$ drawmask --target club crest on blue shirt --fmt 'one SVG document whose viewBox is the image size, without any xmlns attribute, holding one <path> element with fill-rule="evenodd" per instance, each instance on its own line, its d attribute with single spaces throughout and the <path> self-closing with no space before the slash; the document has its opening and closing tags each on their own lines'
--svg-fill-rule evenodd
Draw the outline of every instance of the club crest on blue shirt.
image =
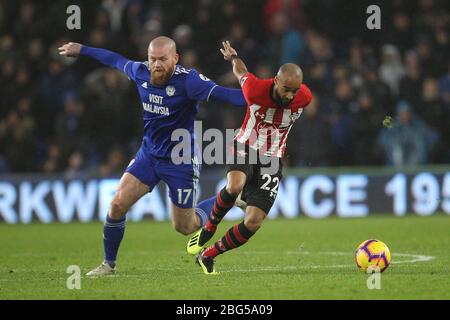
<svg viewBox="0 0 450 320">
<path fill-rule="evenodd" d="M 176 90 L 174 86 L 167 86 L 166 89 L 166 94 L 169 96 L 173 96 Z"/>
</svg>

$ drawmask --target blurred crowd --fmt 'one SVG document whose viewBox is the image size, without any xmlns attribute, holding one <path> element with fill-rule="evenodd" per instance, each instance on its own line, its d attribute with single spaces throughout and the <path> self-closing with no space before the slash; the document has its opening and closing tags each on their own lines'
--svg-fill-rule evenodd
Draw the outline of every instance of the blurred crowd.
<svg viewBox="0 0 450 320">
<path fill-rule="evenodd" d="M 279 66 L 287 61 L 299 64 L 304 72 L 304 81 L 312 90 L 314 98 L 290 133 L 286 162 L 290 166 L 341 166 L 441 164 L 450 162 L 450 13 L 448 0 L 408 0 L 376 1 L 381 9 L 381 30 L 369 30 L 366 25 L 368 1 L 318 0 L 188 0 L 18 1 L 0 0 L 0 173 L 38 172 L 63 173 L 67 178 L 91 175 L 107 176 L 121 173 L 138 148 L 142 137 L 142 112 L 136 88 L 124 75 L 87 58 L 71 59 L 59 57 L 57 48 L 65 42 L 74 41 L 115 51 L 131 59 L 146 60 L 148 42 L 157 35 L 168 35 L 176 41 L 182 65 L 196 69 L 223 86 L 238 87 L 229 65 L 218 50 L 223 39 L 229 40 L 246 63 L 250 71 L 263 78 L 274 76 Z M 246 109 L 210 102 L 201 104 L 198 119 L 203 121 L 203 128 L 239 128 Z M 81 9 L 81 30 L 68 30 L 66 7 L 77 3 Z M 382 127 L 383 118 L 393 116 L 392 127 Z"/>
</svg>

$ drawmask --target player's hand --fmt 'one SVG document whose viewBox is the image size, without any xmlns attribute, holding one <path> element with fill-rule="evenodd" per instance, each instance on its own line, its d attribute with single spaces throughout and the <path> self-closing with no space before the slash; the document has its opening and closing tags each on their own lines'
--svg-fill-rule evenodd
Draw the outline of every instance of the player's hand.
<svg viewBox="0 0 450 320">
<path fill-rule="evenodd" d="M 78 43 L 70 42 L 58 48 L 59 52 L 59 54 L 64 56 L 71 57 L 78 57 L 80 53 L 81 47 L 82 45 Z"/>
<path fill-rule="evenodd" d="M 226 42 L 222 42 L 223 48 L 220 49 L 220 50 L 223 55 L 225 60 L 230 61 L 232 56 L 237 54 L 236 50 L 233 48 L 231 46 L 229 42 L 230 41 L 224 41 Z"/>
</svg>

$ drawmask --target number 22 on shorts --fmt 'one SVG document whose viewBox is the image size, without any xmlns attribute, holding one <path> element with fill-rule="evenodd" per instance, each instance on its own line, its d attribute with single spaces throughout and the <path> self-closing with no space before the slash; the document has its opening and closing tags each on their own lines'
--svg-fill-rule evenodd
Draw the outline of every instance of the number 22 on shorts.
<svg viewBox="0 0 450 320">
<path fill-rule="evenodd" d="M 271 197 L 275 197 L 277 194 L 280 180 L 279 177 L 273 177 L 268 174 L 264 174 L 262 177 L 263 180 L 265 180 L 264 184 L 260 187 L 260 189 L 270 191 L 270 195 Z M 274 182 L 275 184 L 272 188 L 268 185 L 272 183 L 270 182 Z"/>
</svg>

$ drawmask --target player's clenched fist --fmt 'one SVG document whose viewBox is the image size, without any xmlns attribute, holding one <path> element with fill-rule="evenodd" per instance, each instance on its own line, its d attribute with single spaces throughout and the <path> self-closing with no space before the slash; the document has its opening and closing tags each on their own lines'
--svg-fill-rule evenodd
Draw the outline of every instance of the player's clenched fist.
<svg viewBox="0 0 450 320">
<path fill-rule="evenodd" d="M 226 42 L 222 42 L 223 48 L 223 49 L 221 48 L 220 50 L 224 57 L 224 59 L 228 61 L 231 60 L 232 56 L 237 56 L 237 53 L 235 49 L 231 47 L 229 41 L 224 41 Z"/>
<path fill-rule="evenodd" d="M 81 48 L 81 44 L 72 42 L 70 42 L 58 48 L 59 52 L 59 54 L 64 56 L 71 57 L 78 57 L 80 53 Z"/>
</svg>

